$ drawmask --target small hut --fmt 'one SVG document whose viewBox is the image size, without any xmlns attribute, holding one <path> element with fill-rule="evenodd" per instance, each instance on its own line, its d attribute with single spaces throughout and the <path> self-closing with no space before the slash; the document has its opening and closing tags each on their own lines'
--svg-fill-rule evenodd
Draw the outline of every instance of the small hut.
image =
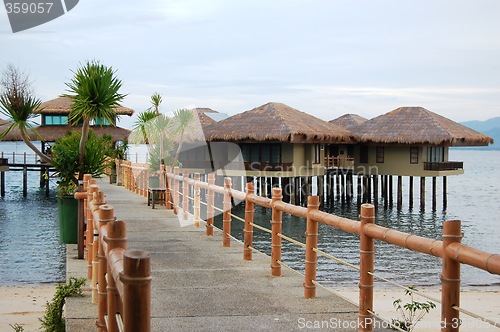
<svg viewBox="0 0 500 332">
<path fill-rule="evenodd" d="M 281 103 L 271 102 L 248 111 L 233 116 L 213 124 L 206 128 L 206 139 L 210 142 L 220 141 L 237 143 L 240 147 L 247 175 L 288 177 L 293 176 L 315 176 L 324 174 L 324 150 L 325 144 L 353 144 L 355 140 L 355 135 L 346 130 Z"/>
</svg>

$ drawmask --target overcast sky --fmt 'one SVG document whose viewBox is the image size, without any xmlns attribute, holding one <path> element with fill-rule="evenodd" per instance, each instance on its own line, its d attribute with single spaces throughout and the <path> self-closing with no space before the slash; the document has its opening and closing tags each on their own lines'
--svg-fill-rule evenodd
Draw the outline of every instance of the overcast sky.
<svg viewBox="0 0 500 332">
<path fill-rule="evenodd" d="M 270 101 L 281 102 L 325 120 L 330 120 L 346 113 L 355 113 L 370 119 L 401 106 L 421 106 L 457 121 L 492 118 L 500 115 L 500 0 L 405 1 L 267 0 L 160 0 L 81 0 L 75 8 L 63 16 L 41 26 L 12 34 L 5 8 L 0 8 L 0 67 L 11 63 L 30 74 L 38 97 L 44 101 L 55 98 L 65 91 L 65 85 L 79 65 L 90 59 L 96 59 L 114 68 L 123 83 L 122 92 L 129 94 L 122 104 L 139 112 L 149 107 L 150 96 L 156 91 L 163 95 L 162 111 L 166 112 L 183 107 L 207 107 L 231 115 L 251 109 Z M 136 116 L 121 122 L 121 126 L 130 127 Z"/>
</svg>

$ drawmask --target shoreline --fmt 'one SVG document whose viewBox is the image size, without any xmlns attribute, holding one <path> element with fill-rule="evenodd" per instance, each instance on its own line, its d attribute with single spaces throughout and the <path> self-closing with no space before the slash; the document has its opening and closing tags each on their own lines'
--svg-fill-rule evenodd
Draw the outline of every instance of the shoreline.
<svg viewBox="0 0 500 332">
<path fill-rule="evenodd" d="M 461 308 L 467 310 L 491 320 L 496 323 L 500 323 L 500 287 L 496 286 L 478 288 L 465 287 L 461 290 L 460 303 Z M 403 304 L 410 302 L 410 297 L 405 295 L 405 290 L 397 287 L 385 288 L 379 287 L 375 287 L 374 292 L 374 311 L 383 318 L 389 321 L 394 318 L 401 318 L 392 305 L 394 300 L 401 299 Z M 416 326 L 414 332 L 424 332 L 439 331 L 440 325 L 441 307 L 439 303 L 436 303 L 436 308 L 432 309 Z M 461 330 L 466 331 L 474 331 L 497 332 L 498 328 L 462 313 L 459 314 L 462 321 Z M 335 293 L 357 304 L 358 302 L 358 288 L 350 287 L 352 288 L 331 288 Z M 432 298 L 441 299 L 441 291 L 440 287 L 416 287 L 420 292 Z M 430 300 L 421 296 L 415 295 L 414 300 L 420 302 L 425 302 Z"/>
<path fill-rule="evenodd" d="M 13 325 L 17 324 L 23 327 L 25 332 L 39 331 L 41 324 L 39 320 L 44 315 L 46 307 L 46 303 L 51 301 L 55 292 L 56 284 L 31 284 L 9 285 L 0 285 L 0 316 L 0 331 L 15 331 L 9 324 Z"/>
</svg>

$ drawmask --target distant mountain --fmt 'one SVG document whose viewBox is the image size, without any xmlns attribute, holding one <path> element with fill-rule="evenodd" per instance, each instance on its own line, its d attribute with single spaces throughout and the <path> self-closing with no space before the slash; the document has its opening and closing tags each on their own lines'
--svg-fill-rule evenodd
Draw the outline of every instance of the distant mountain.
<svg viewBox="0 0 500 332">
<path fill-rule="evenodd" d="M 461 124 L 466 126 L 475 130 L 491 137 L 494 139 L 494 144 L 490 145 L 486 147 L 480 147 L 483 149 L 491 149 L 500 150 L 500 117 L 496 117 L 483 121 L 476 121 L 478 120 L 471 121 L 461 122 Z"/>
</svg>

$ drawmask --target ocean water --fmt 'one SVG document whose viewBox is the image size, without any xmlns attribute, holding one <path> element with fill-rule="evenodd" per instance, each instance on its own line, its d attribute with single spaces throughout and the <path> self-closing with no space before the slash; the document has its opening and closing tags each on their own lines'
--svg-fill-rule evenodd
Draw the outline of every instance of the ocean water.
<svg viewBox="0 0 500 332">
<path fill-rule="evenodd" d="M 451 149 L 450 160 L 464 161 L 465 175 L 448 176 L 448 207 L 444 211 L 442 207 L 442 181 L 438 180 L 438 203 L 435 212 L 431 207 L 431 180 L 427 179 L 426 209 L 421 211 L 419 205 L 419 181 L 415 180 L 414 191 L 414 209 L 408 208 L 408 184 L 404 181 L 403 196 L 403 207 L 399 212 L 395 207 L 384 210 L 382 200 L 376 212 L 376 224 L 431 238 L 440 239 L 442 234 L 442 224 L 444 220 L 461 219 L 464 236 L 462 243 L 490 252 L 500 253 L 500 208 L 498 204 L 500 185 L 500 151 L 488 151 L 472 149 Z M 51 180 L 51 196 L 46 199 L 44 189 L 38 188 L 38 174 L 30 171 L 28 198 L 22 198 L 21 172 L 10 172 L 6 174 L 7 186 L 7 196 L 0 199 L 0 284 L 57 282 L 65 279 L 65 247 L 59 243 L 55 194 L 55 181 Z M 376 241 L 375 274 L 406 285 L 432 286 L 438 285 L 441 263 L 438 258 L 416 253 Z M 359 264 L 359 240 L 355 236 L 320 224 L 319 248 L 354 265 Z M 318 279 L 329 285 L 357 287 L 358 272 L 319 256 Z M 466 287 L 482 286 L 494 288 L 500 286 L 500 277 L 477 269 L 462 265 L 462 285 Z M 283 234 L 305 243 L 305 220 L 287 215 L 283 215 Z M 304 253 L 301 247 L 283 241 L 283 262 L 297 269 L 303 270 Z M 359 212 L 354 199 L 353 204 L 342 206 L 337 198 L 331 213 L 357 220 Z M 270 235 L 254 228 L 254 246 L 265 253 L 270 254 Z M 21 143 L 0 142 L 0 151 L 32 153 Z M 256 207 L 255 222 L 269 228 L 270 211 Z M 141 146 L 131 146 L 130 160 L 145 158 L 145 149 Z M 232 235 L 242 240 L 242 224 L 233 218 Z M 237 206 L 233 212 L 243 217 L 245 207 Z M 390 285 L 377 281 L 377 287 Z M 221 227 L 221 221 L 218 217 L 215 222 Z"/>
<path fill-rule="evenodd" d="M 51 189 L 49 197 L 45 197 L 45 189 L 39 187 L 39 172 L 28 172 L 28 195 L 24 199 L 22 191 L 22 172 L 16 171 L 5 172 L 6 184 L 6 195 L 0 199 L 0 285 L 17 284 L 32 284 L 60 282 L 65 280 L 65 246 L 59 242 L 59 228 L 57 218 L 57 205 L 55 189 L 55 180 L 51 180 L 50 185 Z M 9 142 L 0 142 L 0 152 L 4 152 L 4 157 L 12 158 L 12 152 L 19 153 L 27 152 L 28 158 L 35 159 L 34 155 L 23 143 Z"/>
</svg>

